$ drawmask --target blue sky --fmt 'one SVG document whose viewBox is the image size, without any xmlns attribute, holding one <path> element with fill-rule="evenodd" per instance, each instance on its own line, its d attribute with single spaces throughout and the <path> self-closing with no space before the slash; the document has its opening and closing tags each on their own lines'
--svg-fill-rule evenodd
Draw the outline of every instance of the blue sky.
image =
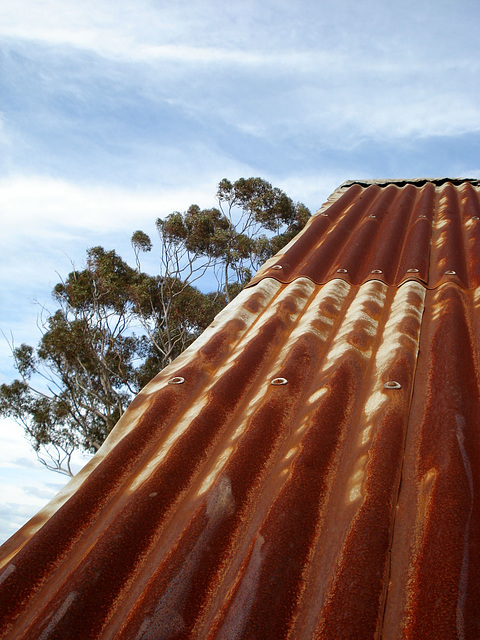
<svg viewBox="0 0 480 640">
<path fill-rule="evenodd" d="M 42 305 L 51 309 L 50 289 L 74 264 L 81 265 L 87 247 L 100 244 L 131 259 L 129 237 L 139 227 L 154 236 L 154 219 L 194 203 L 210 207 L 218 180 L 260 175 L 315 211 L 338 185 L 346 179 L 436 176 L 480 176 L 480 48 L 478 34 L 480 7 L 478 0 L 356 1 L 317 2 L 247 1 L 230 5 L 214 0 L 183 1 L 63 0 L 3 0 L 0 9 L 0 196 L 2 224 L 1 249 L 0 329 L 20 342 L 37 343 L 36 319 Z M 7 421 L 0 423 L 0 539 L 6 538 L 60 488 L 62 477 L 43 471 L 26 445 L 20 428 Z M 10 381 L 14 374 L 6 342 L 0 340 L 0 382 Z"/>
</svg>

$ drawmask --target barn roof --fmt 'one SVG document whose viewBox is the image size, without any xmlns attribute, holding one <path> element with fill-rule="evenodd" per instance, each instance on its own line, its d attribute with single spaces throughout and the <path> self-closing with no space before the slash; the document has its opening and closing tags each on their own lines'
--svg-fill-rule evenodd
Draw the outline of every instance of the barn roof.
<svg viewBox="0 0 480 640">
<path fill-rule="evenodd" d="M 139 394 L 96 456 L 44 510 L 0 548 L 0 637 L 38 639 L 276 638 L 310 639 L 369 638 L 457 638 L 480 637 L 480 403 L 478 362 L 480 357 L 480 197 L 478 180 L 446 179 L 347 182 L 334 193 L 299 236 L 261 269 L 250 285 L 215 320 L 204 334 Z"/>
</svg>

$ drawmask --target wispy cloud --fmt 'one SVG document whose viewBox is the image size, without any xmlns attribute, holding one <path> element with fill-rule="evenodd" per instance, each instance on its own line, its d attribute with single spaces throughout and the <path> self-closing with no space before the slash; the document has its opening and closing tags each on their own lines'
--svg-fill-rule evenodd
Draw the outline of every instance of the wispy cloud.
<svg viewBox="0 0 480 640">
<path fill-rule="evenodd" d="M 104 162 L 118 155 L 158 154 L 165 159 L 193 138 L 222 146 L 222 130 L 233 139 L 246 135 L 262 140 L 315 138 L 320 146 L 343 146 L 348 149 L 366 138 L 388 140 L 445 135 L 452 136 L 478 130 L 480 91 L 471 78 L 479 68 L 478 43 L 470 52 L 465 44 L 477 42 L 468 15 L 429 3 L 418 6 L 406 1 L 403 11 L 374 2 L 361 3 L 341 1 L 338 9 L 313 8 L 302 2 L 296 11 L 281 3 L 275 12 L 272 4 L 225 9 L 215 2 L 200 2 L 194 9 L 181 2 L 175 9 L 162 2 L 154 8 L 145 4 L 133 12 L 129 3 L 123 2 L 111 12 L 109 3 L 84 3 L 67 12 L 65 3 L 50 0 L 50 11 L 33 11 L 26 20 L 18 20 L 19 7 L 10 4 L 0 28 L 14 49 L 21 46 L 28 68 L 37 70 L 42 80 L 31 78 L 44 99 L 35 104 L 37 115 L 43 113 L 44 133 L 51 141 L 56 133 L 82 157 L 90 155 L 94 168 L 97 154 Z M 7 134 L 16 127 L 10 116 L 6 124 Z M 148 146 L 139 143 L 149 131 Z M 79 119 L 84 124 L 83 136 L 78 130 Z M 42 60 L 41 72 L 34 62 Z M 445 18 L 456 19 L 448 26 Z"/>
<path fill-rule="evenodd" d="M 206 199 L 211 196 L 213 185 L 196 185 L 196 189 L 190 189 L 186 184 L 184 189 L 140 190 L 109 186 L 82 185 L 46 176 L 18 176 L 0 179 L 0 196 L 5 214 L 4 229 L 9 235 L 26 234 L 50 238 L 69 239 L 80 230 L 90 230 L 102 232 L 114 229 L 129 229 L 135 222 L 153 224 L 156 218 L 177 209 L 181 203 L 189 203 L 195 199 Z"/>
</svg>

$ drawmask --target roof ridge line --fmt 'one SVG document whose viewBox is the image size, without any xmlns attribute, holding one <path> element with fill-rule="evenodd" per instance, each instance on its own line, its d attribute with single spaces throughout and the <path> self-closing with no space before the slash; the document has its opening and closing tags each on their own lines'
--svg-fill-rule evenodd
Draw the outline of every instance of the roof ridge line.
<svg viewBox="0 0 480 640">
<path fill-rule="evenodd" d="M 377 185 L 383 187 L 393 184 L 400 186 L 404 186 L 408 184 L 413 184 L 417 186 L 422 186 L 428 183 L 432 183 L 439 186 L 449 182 L 455 185 L 459 185 L 465 182 L 468 182 L 475 186 L 480 186 L 480 178 L 456 177 L 458 178 L 441 177 L 433 178 L 421 177 L 419 178 L 389 179 L 370 179 L 348 180 L 341 184 L 337 189 L 342 189 L 356 184 L 363 186 Z"/>
</svg>

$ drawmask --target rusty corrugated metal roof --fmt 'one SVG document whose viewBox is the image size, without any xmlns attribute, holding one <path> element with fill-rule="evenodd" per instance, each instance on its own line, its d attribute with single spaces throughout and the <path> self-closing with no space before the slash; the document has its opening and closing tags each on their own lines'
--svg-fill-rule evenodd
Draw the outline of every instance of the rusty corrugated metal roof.
<svg viewBox="0 0 480 640">
<path fill-rule="evenodd" d="M 419 180 L 417 187 L 415 182 L 401 181 L 382 184 L 350 183 L 340 187 L 296 239 L 263 266 L 253 280 L 252 285 L 264 276 L 273 277 L 283 282 L 289 282 L 300 276 L 308 277 L 318 284 L 322 284 L 337 276 L 353 284 L 360 284 L 370 279 L 378 279 L 389 285 L 396 285 L 414 277 L 431 289 L 447 282 L 454 282 L 463 287 L 473 289 L 480 286 L 480 209 L 478 180 L 438 180 L 432 181 Z"/>
<path fill-rule="evenodd" d="M 278 271 L 268 266 L 216 319 L 202 337 L 140 393 L 99 452 L 61 494 L 1 548 L 4 569 L 0 579 L 0 637 L 27 640 L 109 638 L 139 640 L 185 638 L 359 639 L 480 638 L 480 401 L 478 371 L 480 332 L 477 243 L 478 184 L 465 181 L 381 186 L 344 185 L 283 254 L 270 263 L 284 266 Z M 374 265 L 383 273 L 370 275 Z M 183 384 L 168 384 L 180 376 Z"/>
</svg>

